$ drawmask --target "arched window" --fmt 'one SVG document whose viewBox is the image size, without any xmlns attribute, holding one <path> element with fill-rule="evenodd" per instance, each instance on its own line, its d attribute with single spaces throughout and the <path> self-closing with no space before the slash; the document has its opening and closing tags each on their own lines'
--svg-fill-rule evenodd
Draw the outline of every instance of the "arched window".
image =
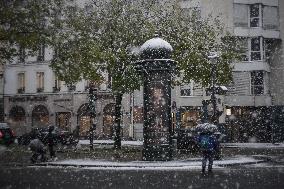
<svg viewBox="0 0 284 189">
<path fill-rule="evenodd" d="M 115 104 L 113 103 L 106 105 L 103 110 L 103 132 L 105 136 L 111 138 L 113 134 L 113 127 L 115 119 Z"/>
<path fill-rule="evenodd" d="M 35 127 L 43 127 L 48 126 L 49 122 L 49 113 L 47 109 L 44 105 L 39 105 L 35 107 L 32 112 L 32 126 Z"/>
<path fill-rule="evenodd" d="M 21 121 L 25 121 L 26 117 L 24 108 L 23 108 L 20 106 L 15 106 L 13 107 L 12 107 L 9 113 L 9 117 L 11 120 L 12 121 L 17 122 Z"/>
<path fill-rule="evenodd" d="M 77 116 L 78 114 L 77 120 L 78 118 L 79 134 L 81 136 L 88 136 L 91 124 L 90 113 L 89 109 L 88 104 L 84 104 L 78 109 Z"/>
</svg>

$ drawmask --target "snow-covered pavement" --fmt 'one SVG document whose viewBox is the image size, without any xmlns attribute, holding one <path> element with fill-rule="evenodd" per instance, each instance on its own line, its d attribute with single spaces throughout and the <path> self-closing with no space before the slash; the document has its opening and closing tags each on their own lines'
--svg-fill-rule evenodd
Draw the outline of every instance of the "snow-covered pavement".
<svg viewBox="0 0 284 189">
<path fill-rule="evenodd" d="M 256 148 L 263 149 L 271 149 L 280 148 L 284 148 L 284 143 L 274 143 L 276 144 L 268 143 L 221 143 L 221 146 L 229 148 L 251 148 L 258 149 Z M 121 141 L 122 146 L 141 146 L 143 145 L 143 141 Z M 115 142 L 112 140 L 95 140 L 93 141 L 94 145 L 111 145 Z M 79 145 L 89 145 L 91 141 L 87 140 L 80 140 L 79 143 Z"/>
<path fill-rule="evenodd" d="M 57 161 L 45 163 L 36 164 L 42 166 L 48 166 L 81 167 L 95 169 L 145 169 L 149 170 L 156 169 L 154 170 L 161 169 L 165 170 L 168 169 L 175 169 L 179 170 L 190 169 L 200 169 L 201 165 L 201 158 L 189 158 L 191 159 L 184 160 L 162 161 L 146 162 L 148 161 L 134 161 L 124 162 L 110 161 L 102 160 L 80 159 L 73 159 Z M 267 160 L 251 157 L 253 156 L 234 156 L 236 157 L 227 158 L 222 160 L 218 160 L 214 161 L 214 168 L 222 168 L 228 166 L 236 165 L 251 164 L 255 164 L 264 162 Z"/>
<path fill-rule="evenodd" d="M 231 148 L 245 148 L 262 149 L 271 149 L 280 148 L 284 148 L 284 143 L 274 143 L 276 144 L 268 143 L 224 143 L 220 144 L 224 147 Z"/>
<path fill-rule="evenodd" d="M 121 141 L 121 144 L 124 146 L 141 146 L 143 145 L 143 141 Z M 115 142 L 112 140 L 95 140 L 92 142 L 96 145 L 111 145 Z M 89 145 L 90 143 L 90 141 L 88 140 L 80 140 L 79 143 L 79 145 Z"/>
</svg>

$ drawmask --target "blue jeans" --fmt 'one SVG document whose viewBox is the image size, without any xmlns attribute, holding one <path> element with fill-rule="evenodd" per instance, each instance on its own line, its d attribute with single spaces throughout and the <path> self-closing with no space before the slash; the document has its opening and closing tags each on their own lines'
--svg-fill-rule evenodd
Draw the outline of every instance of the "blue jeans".
<svg viewBox="0 0 284 189">
<path fill-rule="evenodd" d="M 214 152 L 215 151 L 208 150 L 206 151 L 201 152 L 203 153 L 202 166 L 202 171 L 204 172 L 206 168 L 207 159 L 209 161 L 208 166 L 208 171 L 212 171 L 213 162 Z"/>
</svg>

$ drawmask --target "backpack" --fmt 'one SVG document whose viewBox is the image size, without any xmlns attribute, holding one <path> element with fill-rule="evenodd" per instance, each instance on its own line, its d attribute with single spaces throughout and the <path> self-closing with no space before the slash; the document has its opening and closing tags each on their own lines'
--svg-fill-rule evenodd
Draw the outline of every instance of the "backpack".
<svg viewBox="0 0 284 189">
<path fill-rule="evenodd" d="M 208 135 L 202 135 L 201 137 L 200 135 L 199 145 L 202 150 L 213 150 L 214 148 L 214 142 L 212 137 Z"/>
</svg>

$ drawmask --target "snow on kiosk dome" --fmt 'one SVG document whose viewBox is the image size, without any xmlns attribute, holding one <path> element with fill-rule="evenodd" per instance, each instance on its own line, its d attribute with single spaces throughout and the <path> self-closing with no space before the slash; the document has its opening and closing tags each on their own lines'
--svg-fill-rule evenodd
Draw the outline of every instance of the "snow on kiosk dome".
<svg viewBox="0 0 284 189">
<path fill-rule="evenodd" d="M 141 46 L 140 51 L 140 55 L 142 59 L 169 59 L 173 50 L 172 46 L 166 41 L 158 37 L 156 37 L 147 41 Z"/>
</svg>

